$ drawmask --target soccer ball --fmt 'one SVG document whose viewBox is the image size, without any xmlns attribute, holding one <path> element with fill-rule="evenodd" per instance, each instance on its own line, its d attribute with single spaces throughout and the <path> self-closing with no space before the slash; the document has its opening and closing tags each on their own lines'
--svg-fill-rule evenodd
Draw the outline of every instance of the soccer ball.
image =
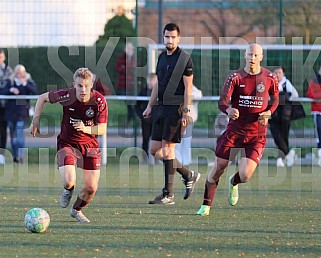
<svg viewBox="0 0 321 258">
<path fill-rule="evenodd" d="M 32 208 L 26 213 L 24 222 L 27 229 L 34 233 L 40 233 L 46 231 L 50 223 L 50 219 L 49 215 L 44 209 L 40 208 Z"/>
</svg>

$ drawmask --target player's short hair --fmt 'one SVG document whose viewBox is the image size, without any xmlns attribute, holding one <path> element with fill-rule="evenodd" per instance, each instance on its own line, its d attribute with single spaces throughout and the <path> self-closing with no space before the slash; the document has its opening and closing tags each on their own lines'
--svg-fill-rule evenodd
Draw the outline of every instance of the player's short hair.
<svg viewBox="0 0 321 258">
<path fill-rule="evenodd" d="M 164 35 L 166 30 L 169 31 L 174 31 L 176 30 L 179 37 L 180 33 L 180 29 L 178 25 L 174 23 L 169 23 L 165 25 L 163 32 Z"/>
<path fill-rule="evenodd" d="M 85 68 L 81 67 L 83 68 L 78 68 L 74 74 L 73 77 L 74 82 L 76 79 L 77 78 L 88 79 L 92 81 L 94 76 L 92 72 L 87 68 Z"/>
</svg>

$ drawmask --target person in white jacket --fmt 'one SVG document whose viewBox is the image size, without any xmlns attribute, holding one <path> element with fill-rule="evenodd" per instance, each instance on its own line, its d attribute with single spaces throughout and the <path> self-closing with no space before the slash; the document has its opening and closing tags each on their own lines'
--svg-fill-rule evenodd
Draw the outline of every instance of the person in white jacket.
<svg viewBox="0 0 321 258">
<path fill-rule="evenodd" d="M 272 116 L 269 122 L 270 126 L 271 133 L 274 139 L 274 141 L 279 150 L 279 152 L 276 165 L 279 167 L 283 167 L 287 166 L 290 167 L 294 164 L 295 158 L 295 153 L 294 149 L 289 150 L 289 134 L 291 119 L 291 115 L 292 103 L 289 101 L 289 97 L 298 98 L 299 96 L 297 91 L 290 81 L 286 78 L 283 67 L 275 67 L 274 72 L 278 80 L 279 94 L 280 98 L 279 105 L 277 109 Z"/>
<path fill-rule="evenodd" d="M 192 121 L 193 122 L 189 123 L 184 132 L 184 134 L 182 137 L 181 143 L 176 144 L 176 151 L 177 159 L 184 165 L 190 165 L 192 161 L 192 152 L 191 148 L 192 142 L 192 133 L 194 125 L 196 122 L 198 118 L 198 104 L 199 100 L 203 97 L 202 91 L 198 89 L 195 85 L 193 85 L 192 92 L 193 97 L 192 104 L 190 108 L 190 114 Z"/>
</svg>

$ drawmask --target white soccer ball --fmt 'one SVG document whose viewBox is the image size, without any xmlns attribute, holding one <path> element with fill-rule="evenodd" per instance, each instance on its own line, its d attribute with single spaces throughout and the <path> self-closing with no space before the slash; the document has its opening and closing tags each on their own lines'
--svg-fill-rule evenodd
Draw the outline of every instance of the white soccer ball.
<svg viewBox="0 0 321 258">
<path fill-rule="evenodd" d="M 50 218 L 49 215 L 44 209 L 40 208 L 32 208 L 26 213 L 24 222 L 27 229 L 34 233 L 40 233 L 46 231 L 46 230 L 49 226 L 50 222 Z"/>
</svg>

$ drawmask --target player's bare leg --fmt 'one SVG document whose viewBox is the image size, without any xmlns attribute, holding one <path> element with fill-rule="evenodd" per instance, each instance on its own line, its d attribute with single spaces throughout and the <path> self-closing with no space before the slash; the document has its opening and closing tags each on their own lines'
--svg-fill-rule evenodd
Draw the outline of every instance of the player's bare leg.
<svg viewBox="0 0 321 258">
<path fill-rule="evenodd" d="M 81 210 L 88 205 L 95 195 L 96 192 L 98 188 L 98 184 L 100 175 L 100 170 L 83 170 L 84 182 L 84 187 L 79 193 L 76 201 L 70 211 L 71 216 L 75 218 L 80 222 L 90 222 L 88 218 L 86 218 L 85 214 L 84 216 Z"/>
<path fill-rule="evenodd" d="M 251 159 L 247 158 L 241 158 L 241 160 L 239 166 L 239 171 L 235 174 L 229 177 L 229 187 L 228 200 L 230 204 L 230 205 L 234 206 L 238 201 L 239 196 L 238 193 L 238 184 L 241 183 L 245 183 L 249 181 L 255 171 L 256 167 L 257 167 L 257 163 Z"/>
<path fill-rule="evenodd" d="M 76 181 L 76 169 L 74 165 L 66 165 L 58 168 L 61 175 L 63 183 L 64 189 L 62 194 L 60 198 L 60 203 L 61 207 L 66 208 L 69 204 L 72 197 L 73 191 L 74 193 L 74 188 Z"/>
<path fill-rule="evenodd" d="M 247 158 L 242 158 L 240 162 L 239 168 L 239 172 L 241 181 L 241 183 L 245 183 L 249 181 L 250 177 L 251 178 L 255 171 L 257 167 L 257 163 L 251 159 Z"/>
<path fill-rule="evenodd" d="M 162 148 L 162 142 L 160 141 L 151 140 L 150 150 L 152 155 L 156 158 L 163 159 Z"/>
<path fill-rule="evenodd" d="M 204 196 L 203 203 L 200 208 L 197 212 L 196 214 L 198 215 L 205 216 L 209 215 L 210 209 L 218 186 L 219 180 L 222 175 L 225 171 L 229 163 L 229 160 L 227 160 L 217 157 L 217 158 L 211 171 L 208 175 L 205 184 Z"/>
</svg>

